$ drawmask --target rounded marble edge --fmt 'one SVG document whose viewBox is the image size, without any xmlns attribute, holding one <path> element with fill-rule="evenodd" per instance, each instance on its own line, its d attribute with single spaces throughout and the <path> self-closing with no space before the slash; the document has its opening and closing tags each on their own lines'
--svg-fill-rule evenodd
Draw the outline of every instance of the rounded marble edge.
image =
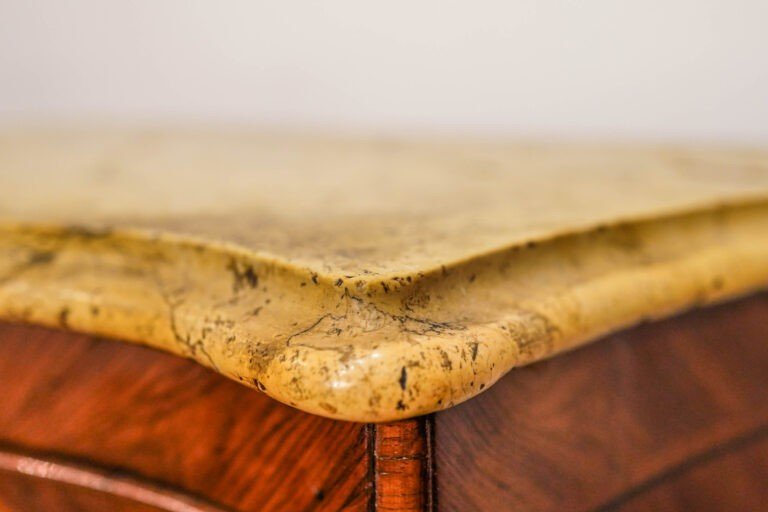
<svg viewBox="0 0 768 512">
<path fill-rule="evenodd" d="M 768 284 L 768 202 L 755 201 L 741 205 L 733 204 L 635 222 L 627 222 L 502 249 L 424 273 L 400 273 L 394 281 L 377 277 L 352 284 L 236 247 L 165 234 L 125 230 L 93 230 L 60 226 L 6 225 L 0 228 L 0 317 L 141 343 L 189 358 L 294 407 L 331 418 L 365 422 L 393 421 L 451 407 L 487 389 L 510 369 L 548 357 L 644 319 L 662 317 L 693 306 L 715 302 L 760 289 Z"/>
</svg>

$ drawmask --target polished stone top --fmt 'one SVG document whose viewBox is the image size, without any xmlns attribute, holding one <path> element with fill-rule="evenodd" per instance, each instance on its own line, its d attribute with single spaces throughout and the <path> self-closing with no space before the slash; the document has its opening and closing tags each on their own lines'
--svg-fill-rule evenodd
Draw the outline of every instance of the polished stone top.
<svg viewBox="0 0 768 512">
<path fill-rule="evenodd" d="M 300 409 L 334 418 L 362 421 L 387 421 L 447 408 L 480 393 L 513 367 L 548 357 L 635 322 L 756 290 L 768 284 L 768 150 L 700 147 L 540 144 L 482 140 L 331 137 L 229 130 L 4 127 L 0 132 L 0 316 L 5 319 L 46 324 L 151 345 L 195 360 Z"/>
</svg>

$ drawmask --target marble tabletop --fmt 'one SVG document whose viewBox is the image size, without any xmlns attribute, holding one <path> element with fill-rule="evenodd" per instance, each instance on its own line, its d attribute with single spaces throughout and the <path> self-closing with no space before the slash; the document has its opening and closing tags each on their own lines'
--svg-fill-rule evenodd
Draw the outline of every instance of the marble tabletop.
<svg viewBox="0 0 768 512">
<path fill-rule="evenodd" d="M 750 292 L 768 286 L 768 150 L 703 146 L 541 143 L 459 138 L 352 137 L 230 129 L 5 126 L 0 131 L 0 318 L 49 325 L 153 346 L 194 360 L 299 409 L 333 418 L 356 421 L 389 421 L 449 408 L 485 390 L 512 368 L 549 357 L 636 322 Z"/>
</svg>

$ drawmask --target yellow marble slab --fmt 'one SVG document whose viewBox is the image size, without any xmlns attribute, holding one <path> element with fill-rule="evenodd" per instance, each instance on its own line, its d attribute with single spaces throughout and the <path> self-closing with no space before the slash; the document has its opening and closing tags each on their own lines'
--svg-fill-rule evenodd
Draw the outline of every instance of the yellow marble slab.
<svg viewBox="0 0 768 512">
<path fill-rule="evenodd" d="M 530 144 L 494 141 L 363 139 L 255 133 L 242 130 L 39 129 L 6 127 L 0 130 L 0 318 L 44 324 L 146 344 L 187 357 L 295 407 L 324 416 L 355 421 L 387 421 L 448 408 L 483 391 L 512 368 L 548 357 L 630 324 L 763 288 L 768 284 L 768 151 L 749 149 Z"/>
</svg>

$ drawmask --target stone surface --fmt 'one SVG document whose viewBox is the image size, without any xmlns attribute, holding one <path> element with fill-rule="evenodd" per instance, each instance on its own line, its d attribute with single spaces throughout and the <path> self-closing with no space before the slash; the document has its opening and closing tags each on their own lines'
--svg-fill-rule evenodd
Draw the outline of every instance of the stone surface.
<svg viewBox="0 0 768 512">
<path fill-rule="evenodd" d="M 756 290 L 768 284 L 768 150 L 515 144 L 493 141 L 363 139 L 264 134 L 241 131 L 5 128 L 0 135 L 0 317 L 45 324 L 142 343 L 186 356 L 300 409 L 335 418 L 360 421 L 388 421 L 447 408 L 481 392 L 512 368 L 548 357 L 635 322 Z"/>
</svg>

